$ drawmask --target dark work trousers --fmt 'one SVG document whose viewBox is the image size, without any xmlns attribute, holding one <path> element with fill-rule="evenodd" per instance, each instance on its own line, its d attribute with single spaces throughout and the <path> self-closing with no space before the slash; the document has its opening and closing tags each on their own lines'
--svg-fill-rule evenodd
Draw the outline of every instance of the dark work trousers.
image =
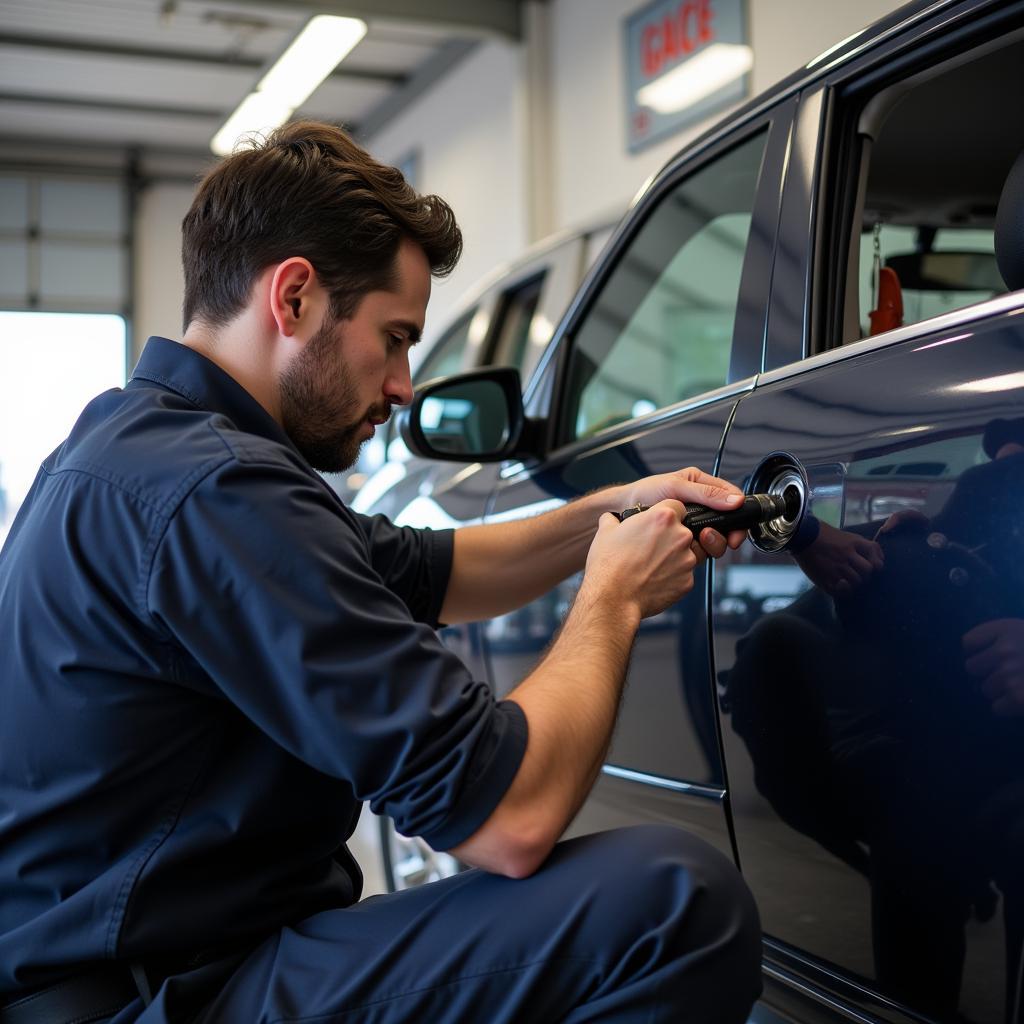
<svg viewBox="0 0 1024 1024">
<path fill-rule="evenodd" d="M 208 990 L 216 965 L 167 979 L 147 1010 L 137 1001 L 114 1018 L 115 1024 L 176 1024 L 185 1020 L 213 1024 L 269 1024 L 294 1021 L 349 1024 L 513 1024 L 615 1022 L 619 1024 L 742 1024 L 760 991 L 761 932 L 753 899 L 730 861 L 702 841 L 669 826 L 644 825 L 570 840 L 559 844 L 543 867 L 528 879 L 514 880 L 476 870 L 399 894 L 372 897 L 347 909 L 326 911 L 273 934 Z M 194 1005 L 198 989 L 207 990 L 201 1010 Z"/>
</svg>

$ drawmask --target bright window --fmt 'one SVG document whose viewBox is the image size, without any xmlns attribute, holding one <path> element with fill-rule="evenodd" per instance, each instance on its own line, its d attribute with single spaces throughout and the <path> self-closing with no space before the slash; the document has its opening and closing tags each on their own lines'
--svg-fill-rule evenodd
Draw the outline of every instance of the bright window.
<svg viewBox="0 0 1024 1024">
<path fill-rule="evenodd" d="M 21 312 L 0 312 L 0 505 L 0 545 L 5 540 L 14 517 L 30 487 L 42 460 L 66 438 L 84 406 L 94 397 L 107 389 L 124 386 L 126 375 L 126 323 L 119 315 Z"/>
</svg>

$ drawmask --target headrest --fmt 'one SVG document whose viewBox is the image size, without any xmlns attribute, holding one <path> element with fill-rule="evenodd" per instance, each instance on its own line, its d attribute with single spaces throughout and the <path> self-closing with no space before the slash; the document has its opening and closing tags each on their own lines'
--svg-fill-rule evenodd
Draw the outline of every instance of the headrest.
<svg viewBox="0 0 1024 1024">
<path fill-rule="evenodd" d="M 1008 289 L 1012 291 L 1024 288 L 1024 152 L 1015 162 L 1004 184 L 997 209 L 994 242 L 995 254 L 1000 272 Z"/>
</svg>

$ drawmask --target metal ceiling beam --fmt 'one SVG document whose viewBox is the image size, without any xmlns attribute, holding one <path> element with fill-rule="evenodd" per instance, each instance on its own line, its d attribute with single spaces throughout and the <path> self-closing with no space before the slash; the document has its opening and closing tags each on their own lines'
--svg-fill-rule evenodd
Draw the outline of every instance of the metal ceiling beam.
<svg viewBox="0 0 1024 1024">
<path fill-rule="evenodd" d="M 131 58 L 166 62 L 199 64 L 212 66 L 258 70 L 263 68 L 269 61 L 253 57 L 112 43 L 92 43 L 86 41 L 0 32 L 0 45 L 53 50 L 90 56 Z M 342 64 L 330 77 L 340 79 L 357 79 L 377 82 L 389 85 L 400 85 L 408 81 L 408 76 L 398 73 L 369 70 L 349 67 Z"/>
<path fill-rule="evenodd" d="M 138 113 L 150 115 L 165 115 L 196 118 L 218 121 L 223 120 L 225 113 L 223 108 L 199 108 L 98 98 L 84 98 L 79 96 L 27 94 L 8 92 L 0 92 L 0 104 L 9 103 L 22 103 L 34 105 L 47 105 L 112 111 L 118 113 Z"/>
<path fill-rule="evenodd" d="M 330 14 L 359 17 L 369 21 L 387 20 L 411 22 L 478 38 L 503 38 L 518 41 L 522 38 L 521 0 L 248 0 L 249 7 L 272 6 L 278 8 L 296 8 L 311 14 Z"/>
<path fill-rule="evenodd" d="M 131 160 L 142 160 L 141 178 L 145 181 L 171 182 L 194 185 L 198 177 L 214 163 L 216 158 L 206 147 L 141 146 L 127 142 L 98 142 L 0 133 L 0 169 L 22 173 L 55 173 L 78 175 L 125 175 Z M 164 163 L 174 169 L 166 169 Z"/>
</svg>

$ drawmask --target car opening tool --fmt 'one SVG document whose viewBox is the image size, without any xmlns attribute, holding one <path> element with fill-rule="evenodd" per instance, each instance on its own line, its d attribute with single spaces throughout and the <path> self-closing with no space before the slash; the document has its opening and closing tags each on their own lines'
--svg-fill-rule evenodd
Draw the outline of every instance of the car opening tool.
<svg viewBox="0 0 1024 1024">
<path fill-rule="evenodd" d="M 800 514 L 800 494 L 796 487 L 789 486 L 780 495 L 770 494 L 755 494 L 747 496 L 741 506 L 732 510 L 720 510 L 694 503 L 686 503 L 686 512 L 681 522 L 697 536 L 704 528 L 711 527 L 724 535 L 736 530 L 748 530 L 754 526 L 780 517 L 792 521 Z M 646 511 L 650 506 L 638 504 L 617 514 L 620 522 L 640 512 Z"/>
</svg>

